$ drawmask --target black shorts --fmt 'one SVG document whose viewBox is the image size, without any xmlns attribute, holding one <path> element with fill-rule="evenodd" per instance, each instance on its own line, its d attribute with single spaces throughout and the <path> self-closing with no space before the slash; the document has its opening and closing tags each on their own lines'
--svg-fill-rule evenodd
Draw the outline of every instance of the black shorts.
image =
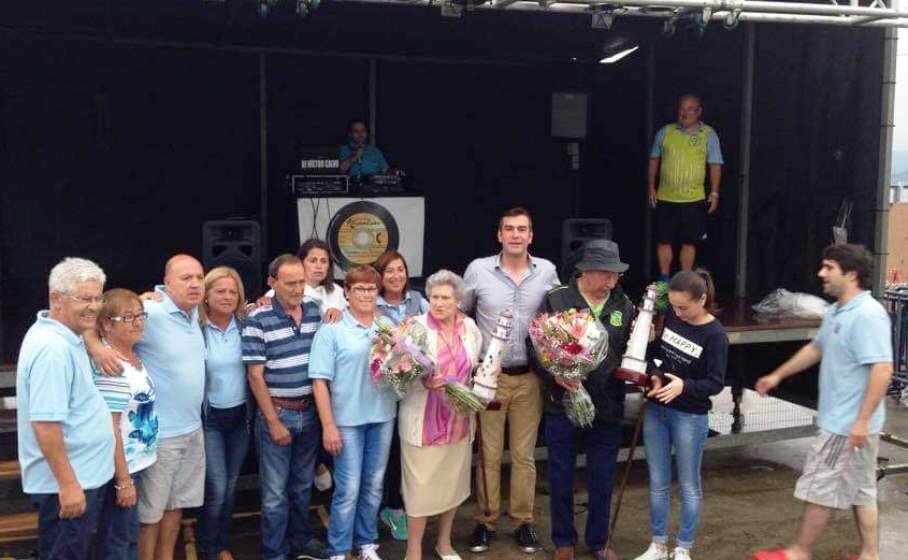
<svg viewBox="0 0 908 560">
<path fill-rule="evenodd" d="M 661 244 L 673 244 L 677 242 L 681 244 L 696 244 L 704 239 L 706 232 L 706 219 L 708 206 L 704 200 L 687 203 L 673 203 L 659 200 L 655 210 L 655 227 L 656 243 Z"/>
</svg>

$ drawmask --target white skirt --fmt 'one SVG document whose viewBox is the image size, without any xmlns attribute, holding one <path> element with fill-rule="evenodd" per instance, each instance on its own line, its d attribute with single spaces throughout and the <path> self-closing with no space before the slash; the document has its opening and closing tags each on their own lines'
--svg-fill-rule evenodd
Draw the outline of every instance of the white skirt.
<svg viewBox="0 0 908 560">
<path fill-rule="evenodd" d="M 462 441 L 450 444 L 421 447 L 413 446 L 401 441 L 402 485 L 402 493 L 407 514 L 414 517 L 427 517 L 441 514 L 459 506 L 470 496 L 470 480 L 472 453 L 470 438 L 466 437 Z"/>
</svg>

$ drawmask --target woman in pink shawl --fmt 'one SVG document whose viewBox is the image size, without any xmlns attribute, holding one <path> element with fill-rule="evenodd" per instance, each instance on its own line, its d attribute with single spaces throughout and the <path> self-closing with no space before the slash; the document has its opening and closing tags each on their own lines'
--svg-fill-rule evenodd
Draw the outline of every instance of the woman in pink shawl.
<svg viewBox="0 0 908 560">
<path fill-rule="evenodd" d="M 435 363 L 435 370 L 429 378 L 413 385 L 400 404 L 398 428 L 401 442 L 402 490 L 408 521 L 408 533 L 406 560 L 422 560 L 422 539 L 428 518 L 440 515 L 438 535 L 435 550 L 441 560 L 461 560 L 451 545 L 451 531 L 457 507 L 467 499 L 470 493 L 470 467 L 472 455 L 473 417 L 458 416 L 447 404 L 443 388 L 446 381 L 456 381 L 470 386 L 473 368 L 478 364 L 482 341 L 481 333 L 473 320 L 457 311 L 463 297 L 464 287 L 462 278 L 447 270 L 440 270 L 427 278 L 426 289 L 430 306 L 427 314 L 416 316 L 428 331 L 428 353 Z"/>
</svg>

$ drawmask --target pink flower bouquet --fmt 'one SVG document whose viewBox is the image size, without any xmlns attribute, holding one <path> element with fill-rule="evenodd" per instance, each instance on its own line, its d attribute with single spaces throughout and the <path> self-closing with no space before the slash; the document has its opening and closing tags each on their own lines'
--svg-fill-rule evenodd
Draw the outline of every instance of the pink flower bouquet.
<svg viewBox="0 0 908 560">
<path fill-rule="evenodd" d="M 543 368 L 552 375 L 567 380 L 582 380 L 599 366 L 606 357 L 608 349 L 608 336 L 606 330 L 592 314 L 586 311 L 579 312 L 573 309 L 559 312 L 538 314 L 529 324 L 529 334 L 538 359 Z M 577 390 L 566 392 L 563 402 L 567 416 L 578 427 L 590 427 L 595 417 L 595 409 L 591 397 L 581 384 Z"/>
<path fill-rule="evenodd" d="M 370 376 L 375 383 L 383 383 L 392 388 L 401 398 L 405 395 L 411 384 L 433 370 L 434 362 L 427 356 L 427 334 L 425 328 L 411 317 L 393 327 L 380 323 L 370 351 L 369 362 Z"/>
</svg>

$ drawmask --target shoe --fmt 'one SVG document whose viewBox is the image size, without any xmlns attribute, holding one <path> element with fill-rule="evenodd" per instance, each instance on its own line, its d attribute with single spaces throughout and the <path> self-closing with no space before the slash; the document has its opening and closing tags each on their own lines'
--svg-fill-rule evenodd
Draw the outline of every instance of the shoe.
<svg viewBox="0 0 908 560">
<path fill-rule="evenodd" d="M 382 560 L 377 552 L 379 545 L 375 544 L 368 544 L 362 546 L 359 551 L 356 557 L 359 560 Z"/>
<path fill-rule="evenodd" d="M 781 548 L 777 549 L 770 549 L 757 551 L 753 553 L 752 558 L 754 560 L 788 560 L 785 550 L 786 549 Z"/>
<path fill-rule="evenodd" d="M 658 545 L 655 543 L 651 543 L 648 549 L 641 555 L 635 558 L 634 560 L 668 560 L 669 556 L 667 547 Z"/>
<path fill-rule="evenodd" d="M 574 560 L 574 547 L 556 547 L 554 554 L 554 560 Z"/>
<path fill-rule="evenodd" d="M 494 539 L 496 534 L 495 530 L 488 527 L 484 524 L 480 523 L 475 528 L 470 538 L 469 545 L 469 550 L 472 552 L 484 552 L 488 550 L 491 543 Z"/>
<path fill-rule="evenodd" d="M 534 553 L 541 549 L 535 529 L 528 523 L 524 523 L 517 528 L 515 532 L 515 536 L 518 546 L 523 552 L 530 553 Z"/>
<path fill-rule="evenodd" d="M 393 539 L 400 541 L 406 541 L 408 537 L 408 524 L 406 512 L 402 510 L 394 510 L 386 507 L 381 510 L 379 516 L 380 520 L 389 527 Z"/>
<path fill-rule="evenodd" d="M 437 547 L 435 547 L 434 550 L 436 557 L 440 560 L 462 560 L 459 554 L 455 552 L 447 555 L 443 554 L 439 551 Z"/>
<path fill-rule="evenodd" d="M 296 560 L 329 560 L 329 557 L 323 545 L 317 540 L 313 538 L 301 549 L 294 552 Z M 334 560 L 334 556 L 330 559 Z"/>
<path fill-rule="evenodd" d="M 692 560 L 688 549 L 680 547 L 676 547 L 673 552 L 672 556 L 673 560 Z"/>
<path fill-rule="evenodd" d="M 331 473 L 329 469 L 323 465 L 320 466 L 324 468 L 324 472 L 315 475 L 313 479 L 313 484 L 317 490 L 324 492 L 328 490 L 332 487 L 332 477 Z"/>
<path fill-rule="evenodd" d="M 619 556 L 612 547 L 605 549 L 600 549 L 595 551 L 595 556 L 597 560 L 619 560 Z"/>
</svg>

